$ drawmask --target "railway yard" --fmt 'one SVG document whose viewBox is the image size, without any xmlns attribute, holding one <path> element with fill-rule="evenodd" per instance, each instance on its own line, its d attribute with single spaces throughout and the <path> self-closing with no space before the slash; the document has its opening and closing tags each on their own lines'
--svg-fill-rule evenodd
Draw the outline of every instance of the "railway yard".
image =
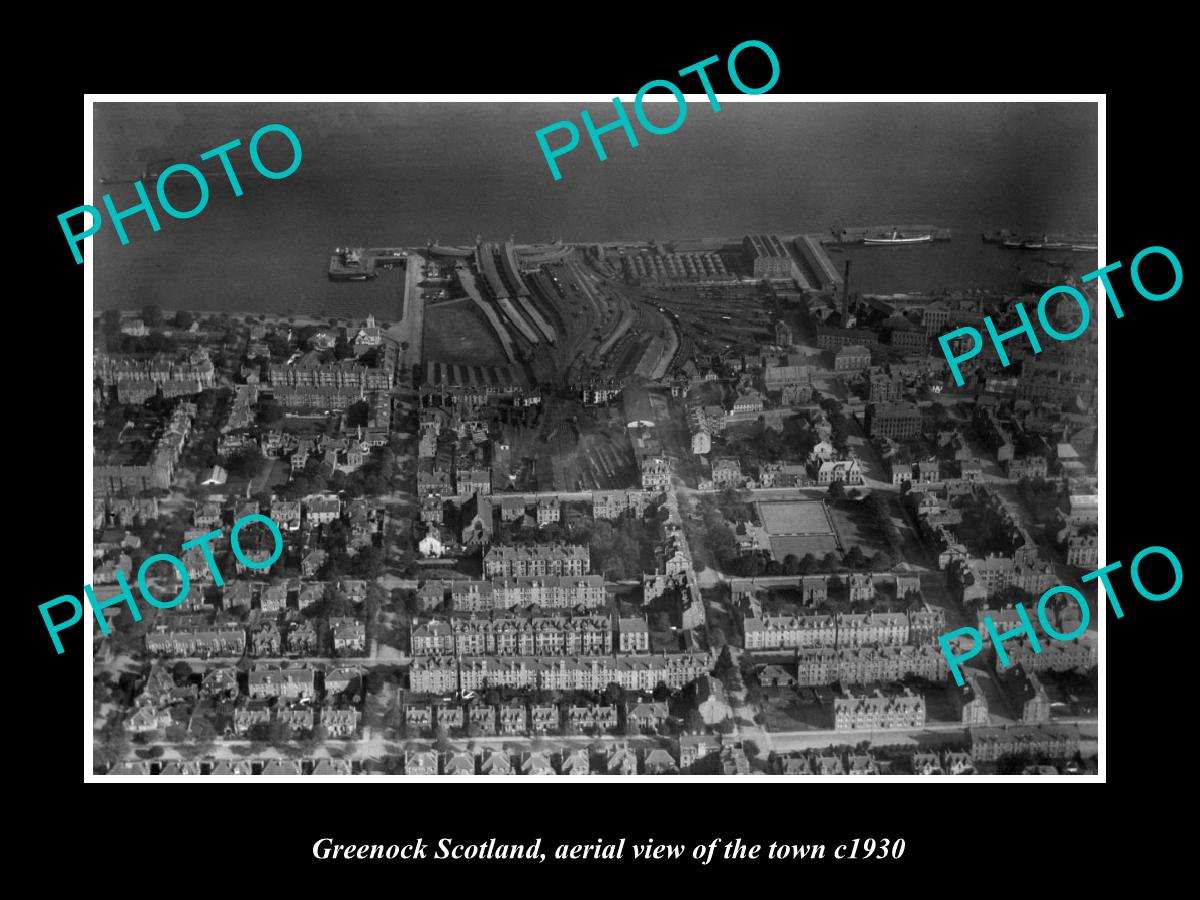
<svg viewBox="0 0 1200 900">
<path fill-rule="evenodd" d="M 426 254 L 427 268 L 438 274 L 421 285 L 428 308 L 427 359 L 468 366 L 508 364 L 523 369 L 527 383 L 579 385 L 663 380 L 675 365 L 697 353 L 716 353 L 732 345 L 770 340 L 771 328 L 766 293 L 758 280 L 735 278 L 709 283 L 644 281 L 628 278 L 624 257 L 648 252 L 646 245 L 627 245 L 597 253 L 596 245 L 559 248 L 556 252 L 507 244 L 481 243 L 473 253 L 462 248 L 431 248 Z M 738 248 L 730 246 L 727 257 L 734 261 Z"/>
</svg>

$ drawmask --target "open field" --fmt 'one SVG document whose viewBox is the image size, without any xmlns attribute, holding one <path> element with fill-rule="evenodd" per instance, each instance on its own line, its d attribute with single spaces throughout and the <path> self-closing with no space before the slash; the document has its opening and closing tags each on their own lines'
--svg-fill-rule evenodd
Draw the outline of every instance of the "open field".
<svg viewBox="0 0 1200 900">
<path fill-rule="evenodd" d="M 434 305 L 427 308 L 425 315 L 424 358 L 460 364 L 505 366 L 508 361 L 496 338 L 487 324 L 469 302 Z"/>
<path fill-rule="evenodd" d="M 887 550 L 887 546 L 873 512 L 865 504 L 845 503 L 829 507 L 836 532 L 841 542 L 843 549 L 847 551 L 854 546 L 859 546 L 868 557 L 879 550 Z"/>
<path fill-rule="evenodd" d="M 764 697 L 761 707 L 765 722 L 764 727 L 769 732 L 782 732 L 827 729 L 832 728 L 832 718 L 828 711 L 821 706 L 803 703 L 798 695 L 793 690 L 786 688 L 763 688 Z"/>
</svg>

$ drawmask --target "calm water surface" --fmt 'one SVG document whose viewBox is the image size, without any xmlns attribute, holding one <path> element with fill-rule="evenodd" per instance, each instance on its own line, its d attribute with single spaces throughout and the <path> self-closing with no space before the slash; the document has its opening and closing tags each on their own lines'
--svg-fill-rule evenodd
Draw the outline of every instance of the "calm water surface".
<svg viewBox="0 0 1200 900">
<path fill-rule="evenodd" d="M 599 162 L 587 143 L 559 160 L 564 179 L 553 182 L 533 135 L 536 128 L 577 115 L 584 103 L 553 104 L 96 104 L 95 175 L 135 173 L 181 160 L 212 172 L 209 205 L 192 220 L 162 219 L 156 234 L 140 214 L 125 221 L 131 243 L 121 247 L 109 223 L 88 244 L 96 256 L 96 308 L 159 307 L 395 317 L 399 275 L 389 272 L 375 282 L 334 284 L 325 277 L 329 256 L 336 245 L 385 246 L 514 238 L 520 242 L 706 237 L 757 231 L 824 232 L 836 224 L 928 223 L 951 228 L 956 240 L 931 246 L 847 250 L 858 290 L 885 292 L 964 287 L 1017 288 L 1036 257 L 981 243 L 980 231 L 1004 228 L 1032 232 L 1097 231 L 1096 115 L 1088 104 L 868 104 L 728 103 L 716 114 L 704 104 L 690 104 L 684 125 L 671 136 L 639 135 L 640 147 L 631 150 L 617 131 L 605 137 L 609 160 Z M 303 163 L 291 177 L 271 182 L 252 170 L 245 147 L 256 128 L 275 121 L 292 127 L 303 145 Z M 244 145 L 232 153 L 245 193 L 235 199 L 218 167 L 198 160 L 199 153 L 237 137 Z M 269 134 L 261 146 L 266 164 L 281 170 L 291 158 L 283 137 Z M 132 184 L 97 185 L 95 199 L 109 191 L 119 210 L 137 203 Z M 173 177 L 169 195 L 176 207 L 189 208 L 197 198 L 185 176 Z M 1095 259 L 1074 254 L 1076 271 L 1094 268 Z M 598 104 L 589 104 L 596 122 L 606 121 Z"/>
</svg>

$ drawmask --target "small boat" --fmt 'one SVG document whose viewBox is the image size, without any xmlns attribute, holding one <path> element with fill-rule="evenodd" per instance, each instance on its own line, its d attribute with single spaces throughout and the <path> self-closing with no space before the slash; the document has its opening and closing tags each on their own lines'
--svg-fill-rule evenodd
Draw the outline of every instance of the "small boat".
<svg viewBox="0 0 1200 900">
<path fill-rule="evenodd" d="M 1006 230 L 991 232 L 984 232 L 981 239 L 986 243 L 1002 243 L 1008 246 L 1007 242 L 1011 241 L 1017 237 L 1013 232 Z M 1012 246 L 1019 246 L 1019 240 Z"/>
<path fill-rule="evenodd" d="M 1070 247 L 1071 250 L 1077 252 L 1094 252 L 1098 250 L 1097 245 L 1093 244 L 1072 244 Z"/>
<path fill-rule="evenodd" d="M 933 236 L 926 234 L 907 236 L 899 233 L 897 229 L 894 229 L 890 235 L 881 235 L 864 237 L 864 243 L 869 244 L 905 244 L 931 242 Z"/>
<path fill-rule="evenodd" d="M 1044 278 L 1031 277 L 1025 279 L 1023 283 L 1026 289 L 1037 291 L 1045 291 L 1060 286 L 1060 282 Z"/>
</svg>

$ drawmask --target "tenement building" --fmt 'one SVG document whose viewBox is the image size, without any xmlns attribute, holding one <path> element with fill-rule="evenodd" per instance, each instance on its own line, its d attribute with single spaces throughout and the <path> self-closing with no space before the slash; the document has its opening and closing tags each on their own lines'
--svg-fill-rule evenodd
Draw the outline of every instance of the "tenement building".
<svg viewBox="0 0 1200 900">
<path fill-rule="evenodd" d="M 483 561 L 484 574 L 488 577 L 503 577 L 561 575 L 578 576 L 585 575 L 590 567 L 590 554 L 587 546 L 559 543 L 511 546 L 491 546 L 485 554 Z"/>
<path fill-rule="evenodd" d="M 903 693 L 887 695 L 878 690 L 872 695 L 857 695 L 852 691 L 848 691 L 846 696 L 834 698 L 833 706 L 835 730 L 872 730 L 896 728 L 920 728 L 925 726 L 926 712 L 924 697 L 905 689 Z"/>
</svg>

